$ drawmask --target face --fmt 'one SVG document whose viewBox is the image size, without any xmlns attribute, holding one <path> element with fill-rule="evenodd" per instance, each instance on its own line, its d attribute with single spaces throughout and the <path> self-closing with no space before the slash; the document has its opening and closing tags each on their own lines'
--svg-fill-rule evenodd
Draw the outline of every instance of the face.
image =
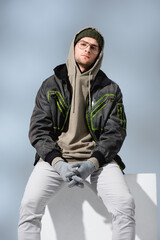
<svg viewBox="0 0 160 240">
<path fill-rule="evenodd" d="M 99 52 L 98 47 L 98 43 L 96 39 L 89 37 L 85 37 L 81 39 L 80 39 L 76 45 L 75 46 L 75 60 L 77 63 L 82 73 L 83 72 L 84 72 L 90 69 L 90 68 L 94 63 L 97 57 Z M 82 46 L 87 46 L 86 48 L 82 49 L 79 44 L 81 44 L 82 42 Z M 98 50 L 97 52 L 95 51 L 96 49 Z"/>
</svg>

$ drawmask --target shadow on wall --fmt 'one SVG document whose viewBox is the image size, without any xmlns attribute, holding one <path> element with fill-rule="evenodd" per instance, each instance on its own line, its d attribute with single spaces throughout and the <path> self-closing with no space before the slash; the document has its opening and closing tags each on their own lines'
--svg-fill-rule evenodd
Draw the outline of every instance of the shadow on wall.
<svg viewBox="0 0 160 240">
<path fill-rule="evenodd" d="M 86 184 L 84 189 L 75 188 L 69 189 L 66 184 L 61 188 L 54 198 L 50 201 L 48 205 L 48 209 L 42 221 L 42 240 L 46 240 L 46 234 L 48 234 L 49 238 L 47 237 L 48 240 L 52 239 L 63 240 L 88 240 L 90 239 L 95 240 L 100 239 L 102 240 L 111 239 L 112 235 L 112 231 L 111 216 L 108 212 L 103 203 L 97 196 L 91 188 L 89 183 Z M 135 199 L 136 207 L 136 240 L 158 240 L 157 208 L 156 197 L 156 181 L 155 174 L 135 174 L 130 175 L 126 175 L 126 179 L 130 189 Z M 50 221 L 50 223 L 52 218 L 52 230 L 46 228 L 48 224 L 47 222 Z M 56 236 L 51 236 L 54 234 Z"/>
</svg>

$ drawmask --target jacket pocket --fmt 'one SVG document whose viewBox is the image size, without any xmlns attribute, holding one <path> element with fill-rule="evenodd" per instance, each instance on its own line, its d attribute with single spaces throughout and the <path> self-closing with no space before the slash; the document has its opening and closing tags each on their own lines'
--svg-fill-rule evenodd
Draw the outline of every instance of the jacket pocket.
<svg viewBox="0 0 160 240">
<path fill-rule="evenodd" d="M 70 108 L 64 100 L 64 99 L 59 91 L 53 90 L 54 91 L 49 91 L 47 97 L 48 97 L 48 101 L 50 105 L 51 111 L 53 122 L 53 128 L 56 130 L 61 131 L 63 130 L 68 117 L 69 112 Z"/>
<path fill-rule="evenodd" d="M 107 119 L 111 108 L 114 101 L 116 97 L 114 94 L 104 94 L 102 97 L 97 100 L 93 100 L 93 103 L 91 111 L 91 127 L 93 131 L 100 130 L 102 131 L 104 127 L 105 123 Z"/>
</svg>

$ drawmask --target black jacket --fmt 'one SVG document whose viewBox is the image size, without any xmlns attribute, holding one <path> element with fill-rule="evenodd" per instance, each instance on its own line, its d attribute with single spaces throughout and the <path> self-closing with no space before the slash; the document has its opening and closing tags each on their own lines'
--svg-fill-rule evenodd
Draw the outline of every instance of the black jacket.
<svg viewBox="0 0 160 240">
<path fill-rule="evenodd" d="M 30 142 L 36 149 L 36 156 L 35 165 L 40 157 L 47 162 L 51 163 L 54 158 L 61 155 L 61 150 L 58 145 L 57 142 L 58 137 L 67 127 L 69 117 L 72 96 L 70 83 L 68 77 L 66 65 L 64 64 L 54 68 L 55 74 L 44 81 L 37 94 L 35 105 L 31 119 L 29 134 Z M 110 162 L 113 158 L 118 163 L 123 170 L 125 166 L 117 154 L 119 151 L 122 145 L 126 135 L 126 119 L 122 99 L 122 94 L 118 85 L 107 77 L 100 69 L 90 89 L 92 106 L 90 111 L 89 108 L 89 99 L 86 100 L 86 123 L 90 133 L 96 143 L 92 156 L 97 158 L 101 167 L 106 163 Z"/>
</svg>

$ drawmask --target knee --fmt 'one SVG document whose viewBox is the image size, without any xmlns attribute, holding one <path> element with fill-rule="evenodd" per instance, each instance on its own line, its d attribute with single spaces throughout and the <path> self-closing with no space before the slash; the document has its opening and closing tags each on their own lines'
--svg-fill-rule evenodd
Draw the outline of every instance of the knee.
<svg viewBox="0 0 160 240">
<path fill-rule="evenodd" d="M 126 199 L 126 204 L 128 204 L 128 208 L 129 207 L 133 209 L 135 209 L 135 202 L 133 197 L 130 193 Z"/>
<path fill-rule="evenodd" d="M 33 227 L 31 226 L 35 226 L 35 225 L 39 228 L 40 228 L 41 222 L 42 217 L 44 213 L 44 207 L 42 207 L 40 203 L 37 199 L 33 198 L 23 198 L 21 203 L 19 217 L 19 221 L 18 225 L 19 229 L 23 228 L 24 229 L 27 231 Z"/>
<path fill-rule="evenodd" d="M 21 202 L 20 211 L 20 216 L 26 216 L 24 217 L 31 216 L 29 217 L 34 216 L 35 216 L 39 214 L 43 214 L 44 210 L 44 207 L 42 203 L 38 198 L 39 197 L 33 196 L 31 197 L 27 196 L 29 197 L 24 196 Z"/>
<path fill-rule="evenodd" d="M 29 198 L 23 198 L 21 202 L 20 211 L 22 213 L 27 212 L 27 211 L 31 213 L 31 210 L 34 211 L 34 207 L 33 207 L 35 204 L 33 200 Z"/>
<path fill-rule="evenodd" d="M 119 200 L 119 203 L 118 212 L 124 213 L 126 215 L 132 216 L 132 218 L 135 214 L 135 202 L 133 196 L 130 194 L 125 195 L 127 196 L 121 196 Z"/>
</svg>

